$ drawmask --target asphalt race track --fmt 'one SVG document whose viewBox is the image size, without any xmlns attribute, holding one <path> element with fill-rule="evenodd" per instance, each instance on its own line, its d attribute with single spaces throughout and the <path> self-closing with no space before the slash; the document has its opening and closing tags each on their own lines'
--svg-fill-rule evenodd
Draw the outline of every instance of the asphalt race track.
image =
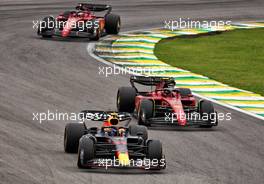
<svg viewBox="0 0 264 184">
<path fill-rule="evenodd" d="M 163 146 L 167 161 L 167 169 L 163 171 L 154 173 L 131 170 L 79 170 L 76 165 L 77 156 L 63 153 L 63 137 L 64 127 L 67 121 L 48 121 L 40 123 L 32 120 L 34 112 L 47 112 L 47 110 L 65 112 L 78 112 L 84 109 L 101 109 L 106 110 L 115 109 L 115 99 L 117 88 L 128 83 L 128 76 L 113 76 L 107 78 L 98 74 L 98 66 L 105 66 L 88 55 L 86 48 L 89 41 L 85 39 L 58 39 L 50 40 L 40 39 L 32 28 L 32 21 L 51 14 L 55 15 L 76 5 L 76 1 L 60 0 L 37 1 L 27 0 L 1 0 L 0 5 L 1 28 L 0 41 L 0 178 L 1 184 L 62 183 L 78 184 L 83 183 L 128 183 L 158 183 L 202 183 L 259 184 L 264 182 L 264 122 L 246 115 L 217 106 L 217 112 L 232 112 L 232 121 L 222 121 L 219 126 L 211 130 L 201 129 L 185 129 L 153 128 L 149 131 L 150 137 L 159 139 L 163 142 Z M 162 26 L 162 20 L 177 18 L 210 19 L 253 20 L 264 19 L 264 2 L 260 0 L 138 0 L 117 0 L 105 2 L 113 5 L 114 11 L 121 15 L 124 31 Z"/>
</svg>

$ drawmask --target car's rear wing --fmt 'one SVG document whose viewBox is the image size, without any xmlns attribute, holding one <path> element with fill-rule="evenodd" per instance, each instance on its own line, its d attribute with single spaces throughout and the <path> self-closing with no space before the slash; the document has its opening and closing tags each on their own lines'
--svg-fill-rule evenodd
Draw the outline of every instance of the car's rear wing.
<svg viewBox="0 0 264 184">
<path fill-rule="evenodd" d="M 136 83 L 147 86 L 157 86 L 155 85 L 162 83 L 160 82 L 165 82 L 167 84 L 175 84 L 175 82 L 174 78 L 170 77 L 159 77 L 153 76 L 149 77 L 145 76 L 131 76 L 130 78 L 130 82 L 133 88 L 134 87 L 135 87 L 134 83 Z"/>
<path fill-rule="evenodd" d="M 110 13 L 112 11 L 112 7 L 110 5 L 100 4 L 94 4 L 84 3 L 80 3 L 77 7 L 76 5 L 76 9 L 81 10 L 87 10 L 96 12 L 107 11 L 107 13 Z"/>
</svg>

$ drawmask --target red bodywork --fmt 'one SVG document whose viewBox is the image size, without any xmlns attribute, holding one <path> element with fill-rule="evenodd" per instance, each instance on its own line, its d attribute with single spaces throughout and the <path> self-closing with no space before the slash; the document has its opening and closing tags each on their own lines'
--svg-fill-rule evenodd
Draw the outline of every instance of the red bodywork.
<svg viewBox="0 0 264 184">
<path fill-rule="evenodd" d="M 176 116 L 178 124 L 182 126 L 186 125 L 187 121 L 186 116 L 185 118 L 184 106 L 193 107 L 197 106 L 196 105 L 195 99 L 193 95 L 186 96 L 182 97 L 179 92 L 175 91 L 168 95 L 164 92 L 164 88 L 165 82 L 160 82 L 162 83 L 157 84 L 155 90 L 147 93 L 148 94 L 140 95 L 136 96 L 135 101 L 135 107 L 137 112 L 139 112 L 140 105 L 142 100 L 145 99 L 153 100 L 155 104 L 159 103 L 158 104 L 165 108 L 170 106 L 173 110 L 173 114 L 174 113 L 178 116 Z"/>
<path fill-rule="evenodd" d="M 95 18 L 98 22 L 99 29 L 97 30 L 101 31 L 103 30 L 105 25 L 105 21 L 104 18 L 95 16 L 91 11 L 89 11 L 85 10 L 87 11 L 82 11 L 76 12 L 74 11 L 69 14 L 66 18 L 64 14 L 61 14 L 55 19 L 59 22 L 67 22 L 63 25 L 63 29 L 61 35 L 63 37 L 68 37 L 72 29 L 74 29 L 75 26 L 78 25 L 78 22 L 82 23 L 86 23 L 86 22 L 95 20 Z"/>
</svg>

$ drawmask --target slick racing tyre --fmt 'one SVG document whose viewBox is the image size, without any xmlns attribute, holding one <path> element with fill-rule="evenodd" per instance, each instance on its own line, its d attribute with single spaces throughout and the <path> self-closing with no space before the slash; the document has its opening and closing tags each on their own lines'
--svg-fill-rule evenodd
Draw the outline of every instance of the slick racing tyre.
<svg viewBox="0 0 264 184">
<path fill-rule="evenodd" d="M 158 140 L 149 140 L 147 143 L 147 158 L 149 158 L 151 160 L 156 159 L 161 160 L 163 156 L 162 149 L 162 145 L 160 141 Z"/>
<path fill-rule="evenodd" d="M 38 27 L 38 35 L 42 35 L 43 38 L 50 38 L 52 37 L 52 33 L 49 33 L 55 29 L 56 20 L 55 22 L 55 19 L 51 16 L 47 16 L 49 17 L 45 17 L 40 23 Z"/>
<path fill-rule="evenodd" d="M 139 132 L 141 134 L 140 136 L 142 137 L 145 142 L 148 138 L 148 134 L 147 129 L 145 126 L 137 125 L 130 125 L 129 127 L 129 131 L 130 135 L 134 136 L 138 136 Z"/>
<path fill-rule="evenodd" d="M 118 34 L 120 30 L 121 24 L 121 20 L 119 15 L 113 14 L 109 13 L 111 14 L 107 14 L 105 17 L 105 29 L 107 34 Z"/>
<path fill-rule="evenodd" d="M 79 144 L 78 153 L 78 157 L 77 166 L 80 168 L 89 168 L 92 166 L 88 166 L 87 163 L 95 158 L 95 145 L 93 140 L 88 136 L 83 136 L 80 140 Z"/>
<path fill-rule="evenodd" d="M 147 121 L 148 119 L 153 117 L 154 111 L 154 105 L 152 101 L 150 100 L 142 100 L 140 106 L 138 113 L 138 124 L 141 125 L 150 126 L 150 125 Z"/>
<path fill-rule="evenodd" d="M 202 125 L 201 127 L 206 128 L 210 128 L 214 125 L 211 124 L 216 121 L 215 127 L 217 124 L 217 119 L 216 115 L 212 102 L 205 100 L 201 100 L 199 103 L 199 112 L 202 119 L 208 122 L 208 125 Z"/>
<path fill-rule="evenodd" d="M 134 112 L 135 106 L 136 89 L 132 87 L 122 87 L 118 89 L 117 96 L 117 110 L 120 112 L 127 112 L 131 113 Z"/>
<path fill-rule="evenodd" d="M 68 123 L 65 128 L 64 135 L 64 151 L 67 153 L 77 153 L 78 149 L 79 139 L 83 136 L 85 129 L 84 125 L 81 123 Z"/>
</svg>

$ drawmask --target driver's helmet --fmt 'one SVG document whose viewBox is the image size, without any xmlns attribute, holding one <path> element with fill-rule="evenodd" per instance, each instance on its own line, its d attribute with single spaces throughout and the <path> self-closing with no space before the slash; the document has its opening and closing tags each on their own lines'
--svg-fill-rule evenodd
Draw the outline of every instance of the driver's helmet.
<svg viewBox="0 0 264 184">
<path fill-rule="evenodd" d="M 103 126 L 106 126 L 104 127 L 109 126 L 114 126 L 118 124 L 119 123 L 118 114 L 119 113 L 112 113 L 108 114 L 110 115 L 104 122 Z"/>
<path fill-rule="evenodd" d="M 119 123 L 118 114 L 119 113 L 110 113 L 110 115 L 108 119 L 106 120 L 112 125 L 117 125 Z"/>
<path fill-rule="evenodd" d="M 172 92 L 170 88 L 166 88 L 167 89 L 164 89 L 162 94 L 164 95 L 162 96 L 167 96 L 171 95 Z"/>
<path fill-rule="evenodd" d="M 176 84 L 175 81 L 172 81 L 168 83 L 168 88 L 174 88 Z"/>
<path fill-rule="evenodd" d="M 110 113 L 110 115 L 107 119 L 105 122 L 104 120 L 103 127 L 108 127 L 110 128 L 105 128 L 104 131 L 109 133 L 109 135 L 114 135 L 116 133 L 116 129 L 112 128 L 109 127 L 114 126 L 115 126 L 119 124 L 118 113 Z"/>
<path fill-rule="evenodd" d="M 83 17 L 84 16 L 84 12 L 78 12 L 78 16 Z"/>
</svg>

